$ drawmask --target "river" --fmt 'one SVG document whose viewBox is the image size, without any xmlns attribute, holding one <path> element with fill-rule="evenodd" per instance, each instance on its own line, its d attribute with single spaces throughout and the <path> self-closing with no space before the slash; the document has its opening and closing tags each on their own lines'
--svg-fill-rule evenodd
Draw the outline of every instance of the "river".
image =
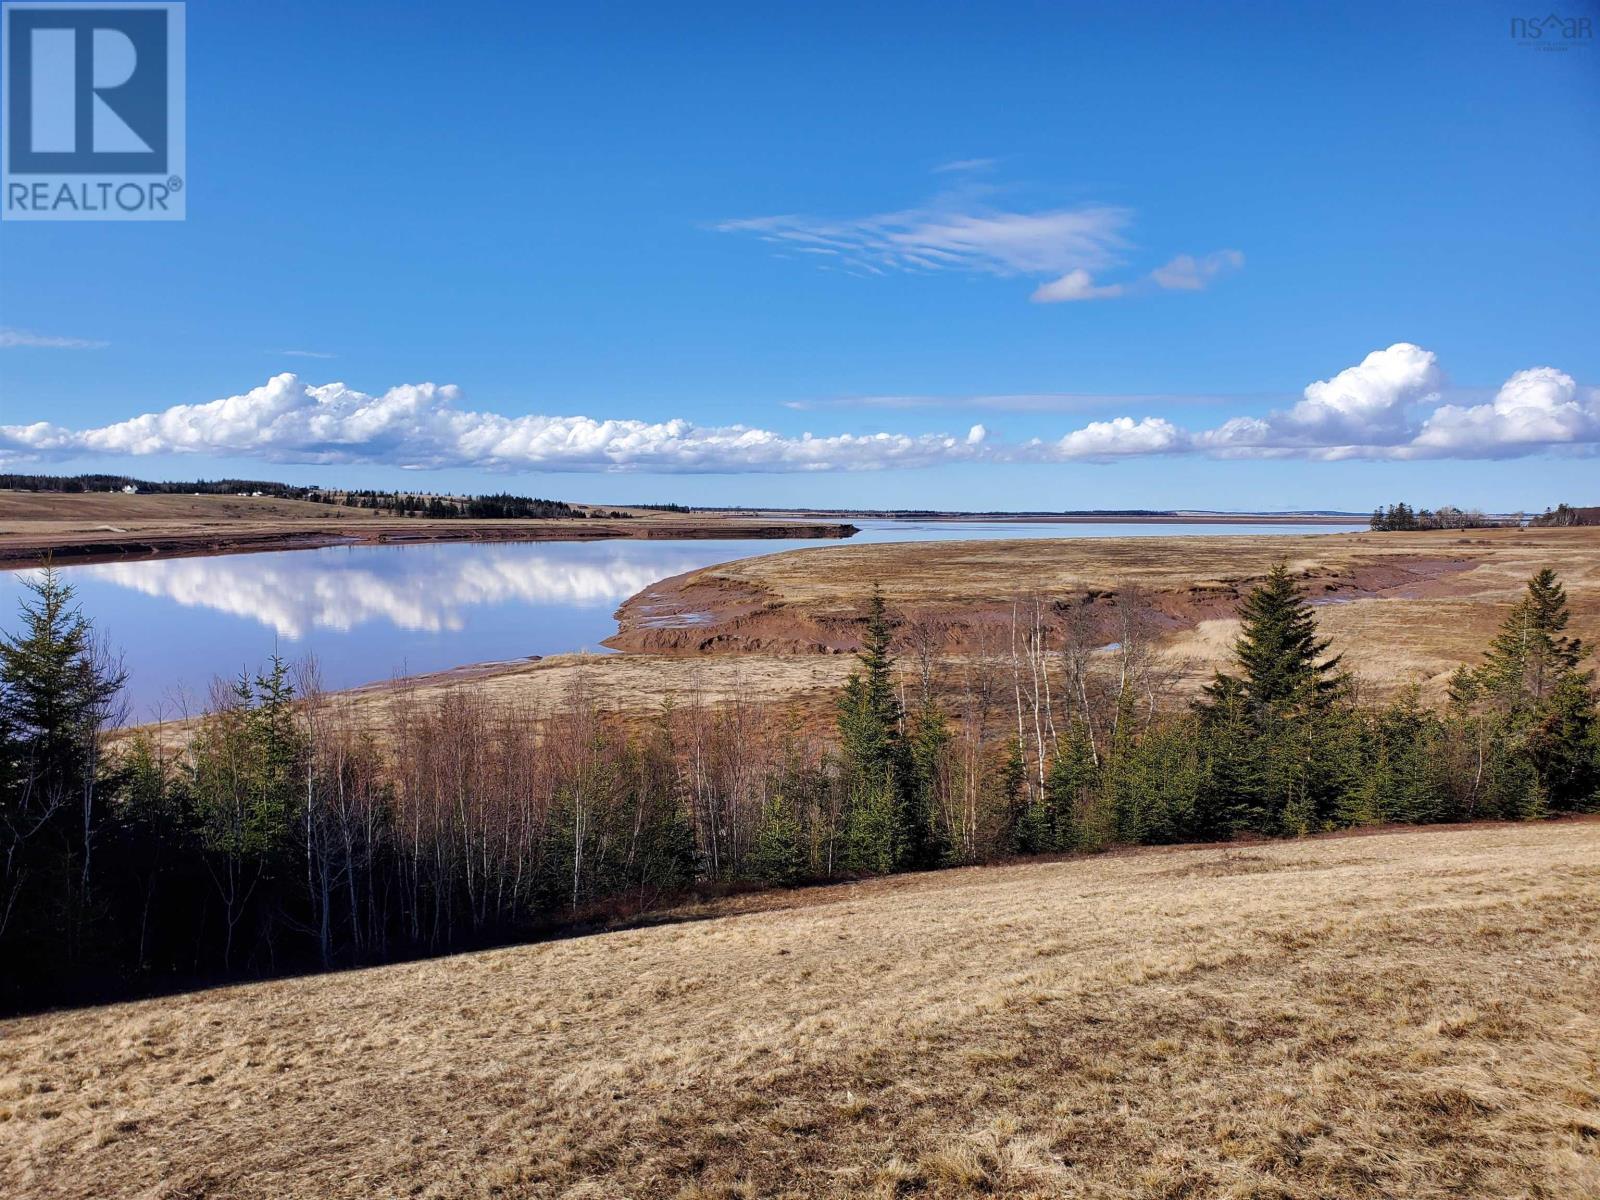
<svg viewBox="0 0 1600 1200">
<path fill-rule="evenodd" d="M 202 710 L 214 679 L 255 671 L 275 651 L 292 660 L 315 657 L 325 687 L 338 688 L 465 665 L 593 649 L 617 630 L 612 614 L 622 601 L 660 579 L 735 558 L 840 545 L 816 540 L 602 541 L 598 542 L 478 543 L 341 547 L 208 557 L 124 561 L 60 567 L 80 606 L 125 665 L 130 722 L 176 717 Z M 944 522 L 861 520 L 854 542 L 1031 538 L 1338 533 L 1349 526 L 1299 525 L 1060 523 L 988 521 Z M 14 632 L 29 570 L 0 575 L 0 631 Z"/>
</svg>

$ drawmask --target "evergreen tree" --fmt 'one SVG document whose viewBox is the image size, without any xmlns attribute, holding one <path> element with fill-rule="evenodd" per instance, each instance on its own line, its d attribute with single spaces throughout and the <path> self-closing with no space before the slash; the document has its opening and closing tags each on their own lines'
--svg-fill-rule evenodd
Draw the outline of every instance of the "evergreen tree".
<svg viewBox="0 0 1600 1200">
<path fill-rule="evenodd" d="M 188 787 L 193 799 L 196 830 L 223 913 L 222 961 L 225 968 L 231 966 L 239 933 L 251 908 L 264 915 L 255 928 L 270 954 L 273 932 L 267 915 L 277 912 L 275 885 L 288 882 L 296 833 L 303 802 L 302 771 L 308 744 L 292 709 L 294 693 L 284 662 L 274 655 L 268 670 L 253 680 L 243 676 L 234 684 L 230 702 L 203 723 L 190 749 Z"/>
<path fill-rule="evenodd" d="M 74 590 L 49 566 L 36 578 L 24 578 L 29 597 L 21 605 L 21 629 L 0 640 L 0 949 L 10 941 L 19 943 L 6 953 L 19 973 L 52 956 L 76 963 L 90 912 L 94 844 L 105 817 L 98 799 L 100 776 L 99 735 L 125 679 L 121 672 L 107 666 L 96 652 L 91 625 L 74 604 Z"/>
<path fill-rule="evenodd" d="M 21 604 L 22 630 L 0 640 L 0 719 L 6 732 L 13 768 L 31 791 L 53 801 L 83 785 L 86 739 L 107 713 L 108 707 L 123 685 L 124 675 L 97 662 L 90 624 L 73 603 L 74 589 L 50 566 L 38 577 L 23 580 L 31 597 Z"/>
<path fill-rule="evenodd" d="M 1281 561 L 1275 564 L 1264 582 L 1253 589 L 1240 606 L 1241 631 L 1233 650 L 1240 669 L 1243 700 L 1255 715 L 1290 704 L 1323 708 L 1341 688 L 1340 658 L 1323 659 L 1331 643 L 1318 638 L 1314 612 L 1288 572 L 1287 565 Z M 1220 678 L 1207 690 L 1215 697 Z"/>
<path fill-rule="evenodd" d="M 912 720 L 908 748 L 912 777 L 900 848 L 901 869 L 918 869 L 938 865 L 948 857 L 950 838 L 940 819 L 940 800 L 952 737 L 946 717 L 936 700 L 930 699 L 918 709 Z"/>
<path fill-rule="evenodd" d="M 1508 712 L 1521 712 L 1538 705 L 1553 688 L 1559 686 L 1564 673 L 1575 671 L 1589 650 L 1580 641 L 1564 634 L 1570 619 L 1564 588 L 1551 568 L 1543 568 L 1529 580 L 1526 592 L 1507 615 L 1476 675 L 1476 682 Z"/>
<path fill-rule="evenodd" d="M 1098 848 L 1108 840 L 1108 831 L 1098 825 L 1093 800 L 1097 782 L 1097 770 L 1086 730 L 1082 722 L 1074 720 L 1057 746 L 1046 778 L 1038 836 L 1041 849 L 1060 851 Z"/>
<path fill-rule="evenodd" d="M 1505 619 L 1477 671 L 1458 672 L 1452 680 L 1451 695 L 1456 708 L 1494 726 L 1500 751 L 1522 758 L 1528 774 L 1515 765 L 1505 765 L 1493 778 L 1497 805 L 1515 815 L 1536 815 L 1591 806 L 1600 787 L 1600 736 L 1592 672 L 1580 667 L 1590 648 L 1565 633 L 1571 617 L 1564 588 L 1551 568 L 1538 571 Z"/>
<path fill-rule="evenodd" d="M 857 655 L 860 668 L 848 681 L 840 699 L 838 721 L 843 782 L 846 804 L 846 865 L 852 869 L 875 872 L 891 870 L 905 862 L 918 865 L 926 850 L 927 837 L 914 797 L 912 764 L 902 729 L 903 714 L 893 681 L 892 632 L 882 591 L 875 586 L 869 606 L 862 650 Z"/>
<path fill-rule="evenodd" d="M 1239 678 L 1219 673 L 1207 690 L 1207 699 L 1200 707 L 1206 751 L 1199 820 L 1204 836 L 1230 837 L 1245 832 L 1267 833 L 1270 823 L 1265 801 L 1266 785 L 1261 743 Z"/>
<path fill-rule="evenodd" d="M 787 886 L 798 882 L 804 872 L 805 858 L 799 826 L 782 797 L 774 796 L 767 804 L 750 858 L 750 870 L 753 877 L 763 882 Z"/>
<path fill-rule="evenodd" d="M 1026 803 L 1026 766 L 1020 739 L 1014 736 L 1007 741 L 1004 755 L 995 761 L 989 773 L 987 807 L 991 815 L 991 832 L 989 840 L 992 854 L 1008 856 L 1019 852 L 1021 831 Z"/>
<path fill-rule="evenodd" d="M 1347 687 L 1337 657 L 1325 658 L 1330 642 L 1318 638 L 1314 612 L 1280 560 L 1240 605 L 1241 631 L 1233 647 L 1240 674 L 1218 673 L 1207 689 L 1202 711 L 1204 727 L 1216 738 L 1205 771 L 1196 818 L 1205 826 L 1221 818 L 1234 828 L 1300 835 L 1330 826 L 1347 778 L 1338 768 L 1348 762 L 1347 748 L 1336 744 L 1350 733 L 1347 723 L 1334 720 L 1335 702 Z"/>
<path fill-rule="evenodd" d="M 1550 808 L 1558 811 L 1585 810 L 1600 806 L 1600 719 L 1597 715 L 1595 695 L 1585 674 L 1570 670 L 1563 673 L 1540 705 L 1535 721 L 1527 732 L 1525 747 L 1531 765 L 1538 778 L 1542 796 Z"/>
</svg>

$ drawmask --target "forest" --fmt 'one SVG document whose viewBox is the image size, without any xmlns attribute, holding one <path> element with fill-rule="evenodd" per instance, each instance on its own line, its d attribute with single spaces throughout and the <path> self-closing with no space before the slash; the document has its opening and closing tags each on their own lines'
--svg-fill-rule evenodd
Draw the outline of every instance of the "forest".
<svg viewBox="0 0 1600 1200">
<path fill-rule="evenodd" d="M 275 661 L 223 688 L 181 746 L 147 730 L 116 734 L 123 672 L 58 572 L 36 574 L 16 632 L 0 645 L 0 1009 L 19 1010 L 254 977 L 389 961 L 604 926 L 707 891 L 782 886 L 1136 844 L 1301 836 L 1355 826 L 1542 818 L 1600 807 L 1600 731 L 1588 648 L 1569 634 L 1567 597 L 1553 571 L 1535 574 L 1476 665 L 1455 674 L 1446 705 L 1429 707 L 1413 692 L 1373 705 L 1325 638 L 1296 580 L 1281 563 L 1242 602 L 1232 665 L 1184 701 L 1135 587 L 1116 594 L 1120 639 L 1107 648 L 1075 621 L 1076 601 L 1017 597 L 1008 642 L 953 661 L 940 655 L 936 630 L 876 592 L 862 623 L 859 661 L 826 727 L 773 704 L 681 702 L 642 720 L 617 717 L 581 678 L 559 705 L 542 710 L 489 701 L 466 687 L 429 700 L 399 688 L 381 726 L 361 725 L 317 687 L 315 667 Z"/>
</svg>

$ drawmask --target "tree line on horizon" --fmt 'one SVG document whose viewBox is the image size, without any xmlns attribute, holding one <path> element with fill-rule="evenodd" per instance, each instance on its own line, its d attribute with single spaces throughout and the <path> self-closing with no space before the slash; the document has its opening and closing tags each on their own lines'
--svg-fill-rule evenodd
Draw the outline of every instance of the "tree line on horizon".
<svg viewBox="0 0 1600 1200">
<path fill-rule="evenodd" d="M 1562 501 L 1553 509 L 1547 507 L 1544 512 L 1531 518 L 1529 524 L 1534 527 L 1571 527 L 1600 525 L 1600 506 L 1573 506 Z"/>
<path fill-rule="evenodd" d="M 1441 505 L 1437 510 L 1417 509 L 1404 502 L 1374 508 L 1368 527 L 1375 532 L 1492 528 L 1504 526 L 1520 526 L 1522 521 L 1521 513 L 1502 518 L 1489 517 L 1477 509 L 1464 510 L 1451 505 Z"/>
<path fill-rule="evenodd" d="M 220 691 L 186 744 L 175 750 L 144 730 L 110 747 L 123 676 L 56 571 L 37 576 L 18 632 L 0 643 L 0 1008 L 22 1008 L 265 975 L 387 961 L 504 942 L 642 913 L 695 889 L 792 884 L 1137 844 L 1303 835 L 1387 823 L 1539 818 L 1600 808 L 1600 724 L 1587 647 L 1568 634 L 1569 604 L 1553 571 L 1535 574 L 1477 666 L 1458 671 L 1442 708 L 1424 706 L 1414 688 L 1383 705 L 1365 705 L 1293 577 L 1281 563 L 1243 600 L 1232 665 L 1183 706 L 1136 588 L 1115 595 L 1118 643 L 1098 645 L 1083 601 L 1016 601 L 1007 643 L 950 661 L 940 655 L 940 629 L 913 613 L 896 618 L 876 591 L 865 615 L 857 669 L 837 697 L 832 729 L 745 699 L 715 706 L 696 696 L 638 722 L 608 714 L 584 676 L 561 703 L 541 712 L 459 688 L 434 699 L 401 689 L 380 729 L 363 726 L 280 660 Z"/>
<path fill-rule="evenodd" d="M 85 474 L 70 476 L 0 473 L 0 490 L 71 494 L 117 492 L 129 487 L 146 494 L 256 495 L 278 499 L 291 499 L 385 512 L 408 517 L 487 519 L 568 518 L 603 517 L 611 520 L 631 515 L 623 511 L 589 512 L 561 501 L 499 493 L 478 495 L 461 495 L 356 489 L 330 489 L 315 485 L 295 485 L 272 481 L 233 479 L 181 481 L 151 481 L 121 475 Z"/>
</svg>

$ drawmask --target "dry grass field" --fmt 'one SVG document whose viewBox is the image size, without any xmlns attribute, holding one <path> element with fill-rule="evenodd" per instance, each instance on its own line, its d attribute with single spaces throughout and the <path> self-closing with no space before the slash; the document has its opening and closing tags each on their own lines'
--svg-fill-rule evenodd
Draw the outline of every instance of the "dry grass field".
<svg viewBox="0 0 1600 1200">
<path fill-rule="evenodd" d="M 41 1200 L 62 1197 L 579 1197 L 932 1196 L 1581 1199 L 1600 1192 L 1600 821 L 1455 828 L 1278 844 L 1143 851 L 1094 859 L 957 871 L 747 899 L 684 913 L 680 923 L 421 963 L 31 1017 L 0 1024 L 0 1195 Z"/>
<path fill-rule="evenodd" d="M 852 647 L 859 635 L 860 617 L 873 584 L 880 583 L 892 608 L 939 622 L 953 653 L 970 652 L 979 634 L 1003 651 L 1007 647 L 1012 601 L 1019 596 L 1071 601 L 1095 592 L 1109 617 L 1109 593 L 1132 586 L 1141 589 L 1164 631 L 1166 652 L 1200 681 L 1225 660 L 1238 626 L 1232 615 L 1239 598 L 1281 557 L 1302 580 L 1324 632 L 1378 694 L 1415 682 L 1436 700 L 1456 666 L 1475 661 L 1530 575 L 1545 565 L 1555 568 L 1565 582 L 1573 612 L 1573 634 L 1600 641 L 1600 528 L 1446 531 L 1433 533 L 1124 538 L 840 545 L 744 559 L 664 581 L 629 601 L 620 613 L 622 632 L 611 643 L 623 649 L 676 653 L 817 653 Z M 673 613 L 694 614 L 691 620 L 675 627 Z"/>
</svg>

